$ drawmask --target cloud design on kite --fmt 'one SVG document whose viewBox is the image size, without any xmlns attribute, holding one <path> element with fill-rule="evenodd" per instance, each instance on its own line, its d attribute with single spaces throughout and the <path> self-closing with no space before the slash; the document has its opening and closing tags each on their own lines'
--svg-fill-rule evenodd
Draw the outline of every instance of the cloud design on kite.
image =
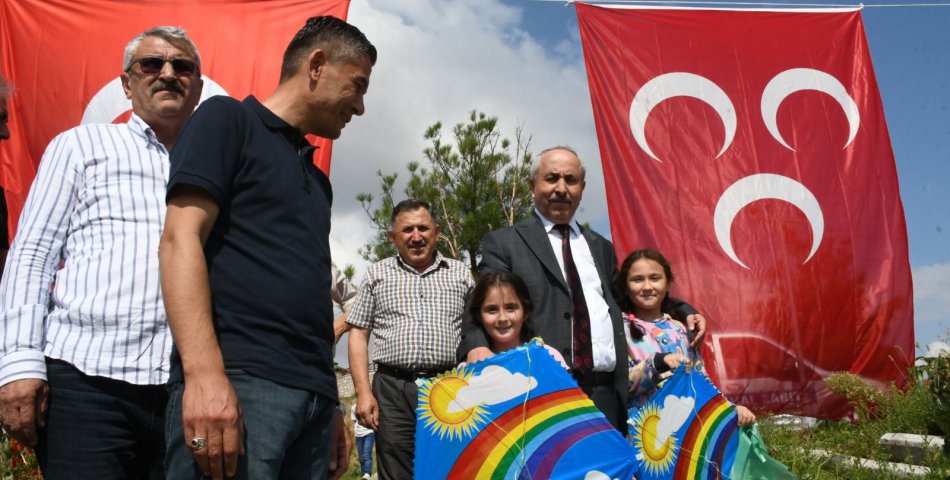
<svg viewBox="0 0 950 480">
<path fill-rule="evenodd" d="M 513 373 L 500 366 L 490 365 L 484 368 L 479 375 L 471 378 L 468 385 L 459 389 L 456 394 L 454 401 L 448 407 L 449 414 L 461 411 L 480 405 L 501 403 L 525 394 L 537 386 L 537 380 L 533 377 L 528 377 L 520 373 Z"/>
<path fill-rule="evenodd" d="M 690 415 L 695 405 L 695 399 L 688 397 L 679 397 L 672 395 L 665 398 L 663 407 L 660 412 L 660 419 L 657 425 L 655 443 L 656 449 L 660 449 L 670 436 L 678 430 L 683 425 Z"/>
</svg>

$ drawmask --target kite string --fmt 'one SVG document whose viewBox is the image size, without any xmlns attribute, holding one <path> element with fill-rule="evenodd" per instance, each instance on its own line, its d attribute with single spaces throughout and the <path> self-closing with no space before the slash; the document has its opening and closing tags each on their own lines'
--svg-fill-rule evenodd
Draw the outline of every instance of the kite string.
<svg viewBox="0 0 950 480">
<path fill-rule="evenodd" d="M 704 455 L 699 454 L 696 461 L 697 465 L 701 461 L 707 464 L 711 464 L 717 473 L 719 473 L 719 478 L 727 478 L 724 472 L 720 469 L 720 465 L 714 461 L 707 459 Z M 699 423 L 701 428 L 700 431 L 705 430 L 704 422 L 698 411 L 694 402 L 692 409 L 695 416 Z M 691 376 L 689 382 L 689 387 L 692 393 L 694 400 L 699 395 Z M 692 461 L 692 450 L 681 447 L 681 451 L 685 451 L 691 454 L 687 457 L 691 463 Z"/>
<path fill-rule="evenodd" d="M 526 468 L 527 462 L 525 447 L 525 443 L 527 435 L 527 407 L 529 399 L 529 392 L 530 388 L 525 388 L 524 399 L 522 403 L 522 433 L 520 437 L 519 455 L 521 461 L 519 470 L 527 474 L 528 480 L 531 480 L 532 476 L 530 470 Z M 530 383 L 532 376 L 532 363 L 528 348 L 525 348 L 525 353 L 527 365 L 526 387 L 530 387 Z"/>
<path fill-rule="evenodd" d="M 521 426 L 522 430 L 519 441 L 515 444 L 503 445 L 508 448 L 517 448 L 519 465 L 517 469 L 520 473 L 518 479 L 525 478 L 532 480 L 532 476 L 530 470 L 526 468 L 527 462 L 525 444 L 527 436 L 527 407 L 529 400 L 529 388 L 525 388 L 522 404 Z M 524 348 L 527 366 L 526 387 L 530 387 L 530 382 L 532 371 L 532 361 L 529 349 Z M 695 463 L 704 462 L 712 465 L 715 470 L 720 474 L 720 478 L 725 478 L 724 474 L 717 463 L 706 459 L 704 455 L 699 455 Z M 503 443 L 504 438 L 510 433 L 493 419 L 489 419 L 489 423 L 493 425 L 504 433 L 498 443 Z M 687 458 L 692 464 L 692 450 L 680 444 L 680 454 L 688 452 Z M 692 410 L 701 427 L 706 427 L 694 403 Z M 689 387 L 695 399 L 698 395 L 697 391 L 692 378 L 689 378 Z M 654 443 L 657 437 L 651 434 Z M 455 398 L 450 402 L 458 402 Z"/>
<path fill-rule="evenodd" d="M 677 461 L 682 457 L 683 453 L 687 453 L 687 459 L 692 463 L 698 464 L 702 462 L 712 465 L 716 472 L 720 474 L 718 478 L 728 478 L 726 474 L 721 469 L 719 464 L 713 461 L 706 459 L 704 455 L 698 455 L 697 460 L 693 460 L 691 455 L 693 452 L 683 444 L 680 444 L 680 452 Z M 639 434 L 643 435 L 644 441 L 652 441 L 655 443 L 657 439 L 656 433 L 641 429 Z M 705 426 L 702 418 L 694 405 L 691 409 L 702 430 Z M 690 378 L 688 384 L 694 399 L 699 396 L 692 378 Z M 689 372 L 691 364 L 686 364 L 686 371 Z"/>
<path fill-rule="evenodd" d="M 517 470 L 522 472 L 519 476 L 519 480 L 523 474 L 527 474 L 527 480 L 532 480 L 531 472 L 526 469 L 527 461 L 525 449 L 525 442 L 527 434 L 527 406 L 529 401 L 530 385 L 532 369 L 532 363 L 528 348 L 524 348 L 527 361 L 526 387 L 522 404 L 522 418 L 520 423 L 522 428 L 522 434 L 518 444 L 504 444 L 504 440 L 510 433 L 493 419 L 489 418 L 488 422 L 500 430 L 503 434 L 499 442 L 507 448 L 517 448 L 519 452 L 517 461 L 521 461 Z M 449 401 L 464 409 L 460 402 L 453 398 Z"/>
</svg>

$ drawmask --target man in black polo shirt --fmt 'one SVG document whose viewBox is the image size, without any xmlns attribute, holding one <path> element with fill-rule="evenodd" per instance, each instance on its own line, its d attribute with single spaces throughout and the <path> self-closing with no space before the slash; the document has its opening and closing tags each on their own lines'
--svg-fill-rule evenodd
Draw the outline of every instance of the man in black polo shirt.
<svg viewBox="0 0 950 480">
<path fill-rule="evenodd" d="M 159 253 L 165 304 L 175 344 L 170 385 L 166 466 L 169 479 L 230 476 L 254 479 L 279 478 L 337 478 L 345 472 L 350 447 L 338 413 L 334 419 L 337 394 L 331 351 L 334 339 L 330 284 L 329 218 L 332 195 L 329 180 L 312 163 L 313 148 L 304 138 L 305 133 L 336 139 L 353 115 L 361 115 L 376 50 L 358 29 L 333 17 L 314 17 L 297 33 L 284 54 L 280 82 L 274 94 L 262 103 L 252 96 L 241 102 L 225 97 L 213 97 L 202 104 L 183 131 L 172 154 L 167 198 L 168 210 Z"/>
</svg>

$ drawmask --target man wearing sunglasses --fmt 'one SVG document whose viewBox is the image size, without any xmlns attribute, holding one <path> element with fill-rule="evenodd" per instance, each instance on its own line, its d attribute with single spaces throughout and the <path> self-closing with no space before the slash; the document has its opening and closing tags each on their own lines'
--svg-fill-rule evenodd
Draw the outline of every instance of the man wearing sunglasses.
<svg viewBox="0 0 950 480">
<path fill-rule="evenodd" d="M 331 350 L 334 342 L 329 241 L 331 190 L 328 178 L 313 165 L 314 147 L 304 138 L 308 133 L 335 140 L 352 117 L 361 115 L 377 50 L 357 28 L 333 17 L 313 17 L 299 30 L 285 50 L 278 87 L 263 103 L 252 96 L 240 101 L 227 97 L 212 97 L 203 103 L 183 130 L 172 156 L 167 198 L 168 211 L 159 251 L 165 304 L 174 340 L 168 414 L 167 475 L 176 479 L 235 476 L 244 479 L 313 479 L 336 478 L 345 473 L 350 448 L 340 413 L 336 411 L 337 393 Z"/>
<path fill-rule="evenodd" d="M 134 37 L 125 48 L 120 82 L 133 107 L 127 123 L 83 125 L 59 134 L 46 149 L 25 205 L 0 290 L 0 339 L 0 420 L 16 439 L 35 447 L 45 478 L 163 478 L 164 418 L 171 340 L 161 296 L 157 250 L 165 212 L 164 194 L 169 168 L 169 151 L 198 102 L 202 87 L 199 52 L 183 30 L 173 27 L 156 27 Z"/>
</svg>

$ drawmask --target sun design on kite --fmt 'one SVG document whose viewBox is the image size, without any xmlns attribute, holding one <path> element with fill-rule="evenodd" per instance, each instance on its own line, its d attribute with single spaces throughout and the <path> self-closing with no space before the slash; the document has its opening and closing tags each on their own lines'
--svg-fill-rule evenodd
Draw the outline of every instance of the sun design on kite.
<svg viewBox="0 0 950 480">
<path fill-rule="evenodd" d="M 630 422 L 633 428 L 631 434 L 633 438 L 633 446 L 639 452 L 646 469 L 651 475 L 662 475 L 669 472 L 675 461 L 676 454 L 679 449 L 676 437 L 671 435 L 662 442 L 658 442 L 658 433 L 657 429 L 660 419 L 660 407 L 654 403 L 649 403 L 641 408 Z"/>
<path fill-rule="evenodd" d="M 460 440 L 480 430 L 481 426 L 488 422 L 487 413 L 484 407 L 480 405 L 468 406 L 461 404 L 456 397 L 459 390 L 469 385 L 469 381 L 473 373 L 462 367 L 439 375 L 427 381 L 420 386 L 419 404 L 417 410 L 420 420 L 424 422 L 424 426 L 442 439 L 447 435 L 450 440 L 454 437 Z"/>
</svg>

